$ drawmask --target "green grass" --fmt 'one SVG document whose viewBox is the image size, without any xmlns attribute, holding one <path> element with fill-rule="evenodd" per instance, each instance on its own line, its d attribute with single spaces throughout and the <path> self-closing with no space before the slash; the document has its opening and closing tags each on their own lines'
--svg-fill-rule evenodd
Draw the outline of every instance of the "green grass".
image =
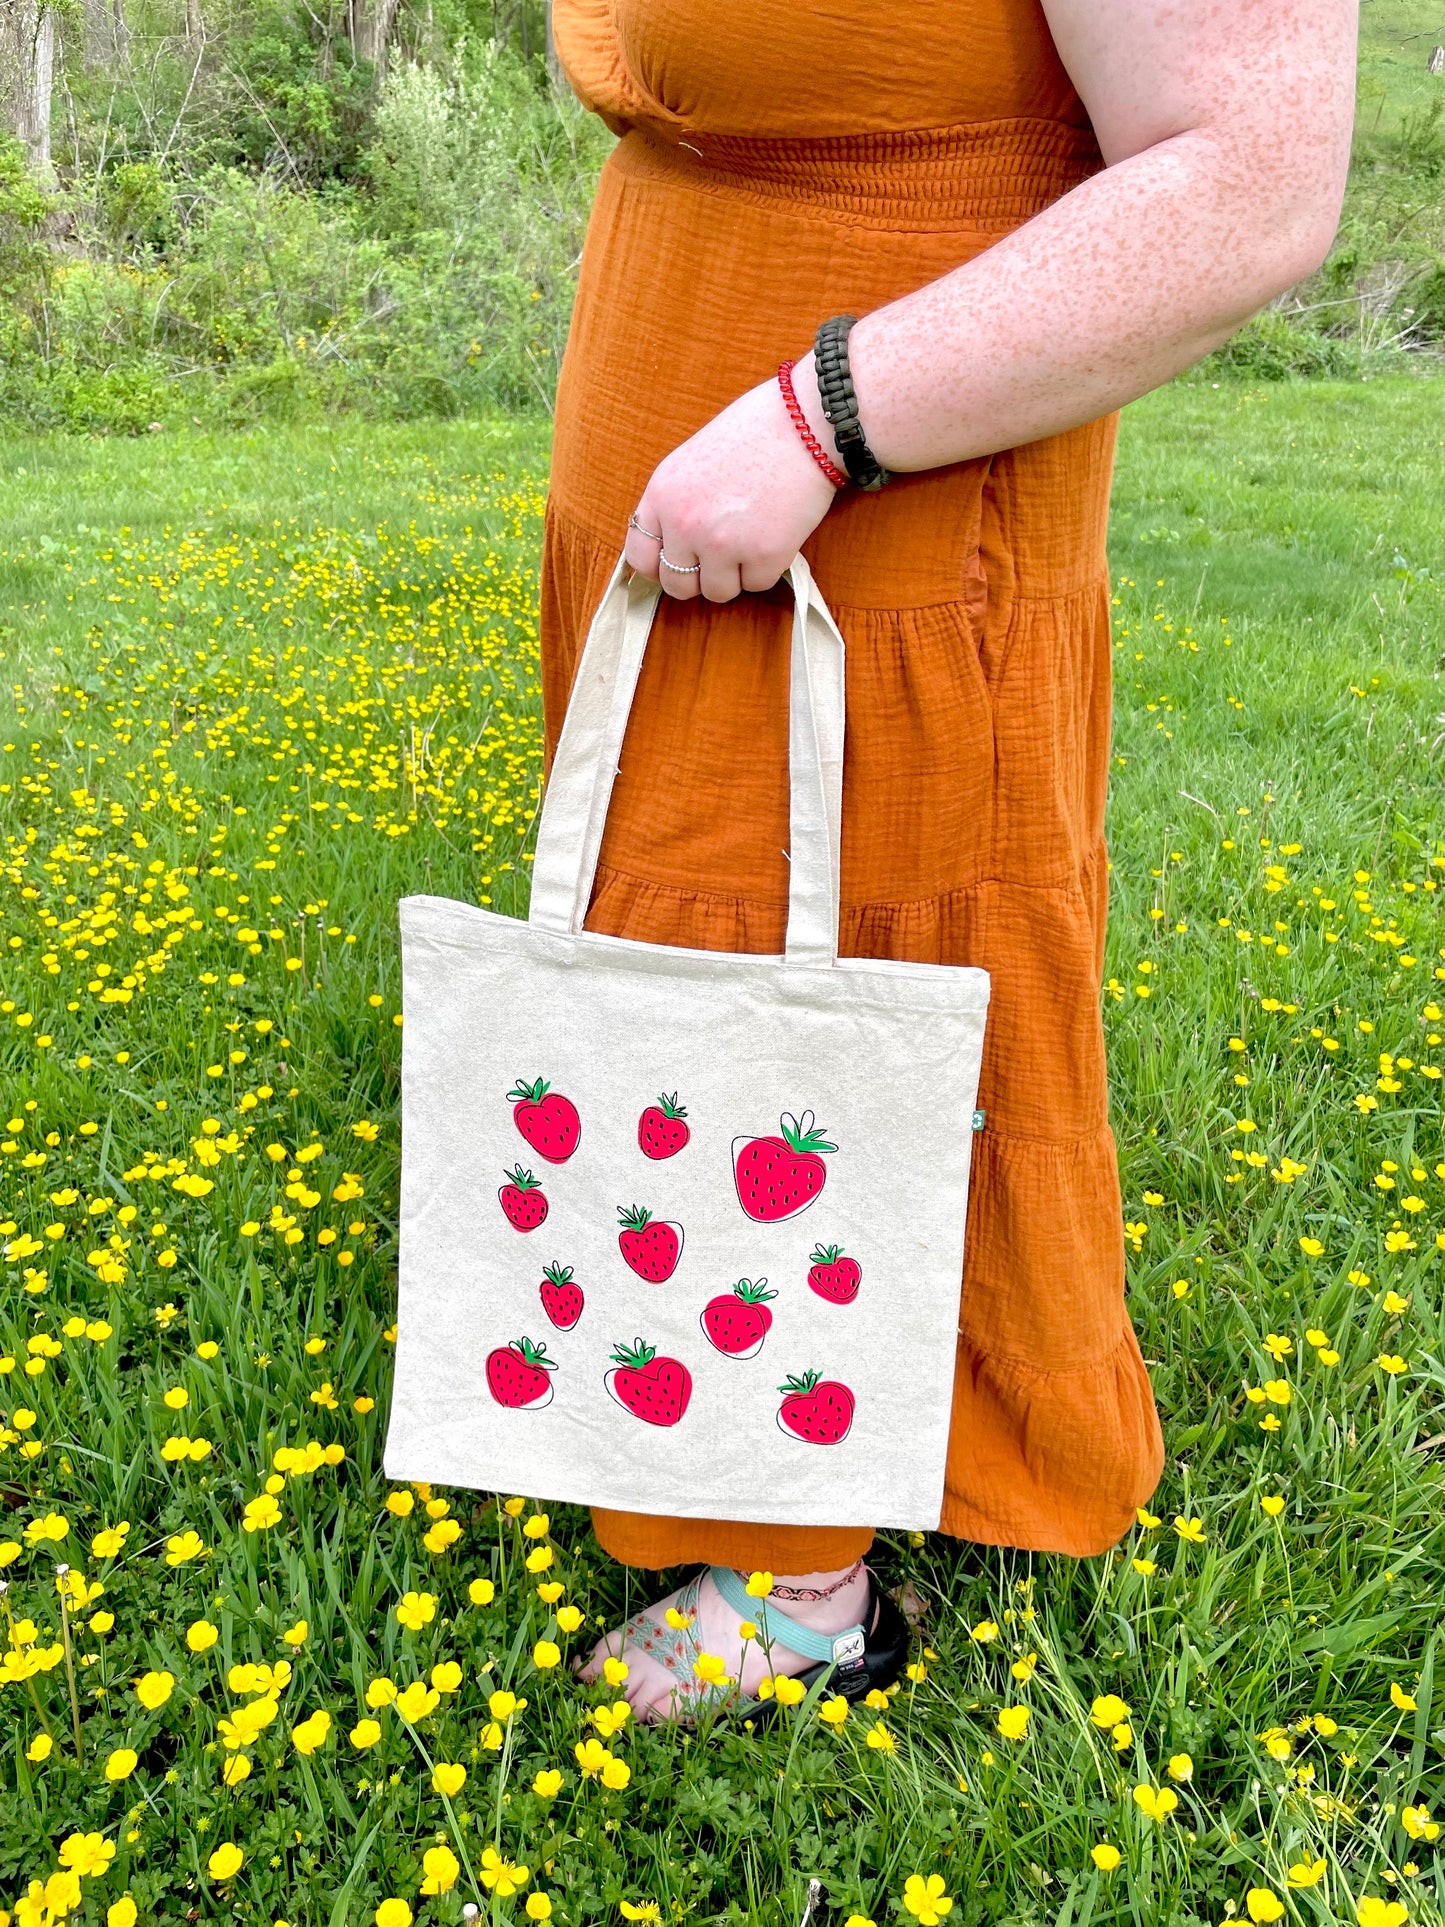
<svg viewBox="0 0 1445 1927">
<path fill-rule="evenodd" d="M 656 1902 L 660 1918 L 795 1924 L 812 1874 L 829 1883 L 832 1920 L 902 1921 L 907 1876 L 941 1874 L 957 1921 L 1197 1927 L 1232 1917 L 1322 1922 L 1445 1921 L 1445 1887 L 1420 1809 L 1445 1806 L 1445 1710 L 1438 1684 L 1445 1176 L 1436 1066 L 1445 1063 L 1441 713 L 1444 390 L 1376 383 L 1336 387 L 1176 387 L 1129 411 L 1116 486 L 1114 908 L 1104 997 L 1125 1188 L 1130 1303 L 1164 1414 L 1169 1463 L 1151 1514 L 1116 1552 L 1084 1563 L 890 1535 L 878 1565 L 925 1609 L 918 1680 L 835 1735 L 805 1706 L 767 1733 L 626 1731 L 608 1742 L 630 1783 L 582 1781 L 574 1751 L 601 1696 L 534 1662 L 566 1602 L 609 1624 L 639 1588 L 600 1554 L 575 1509 L 549 1509 L 558 1601 L 539 1598 L 520 1526 L 485 1495 L 443 1492 L 462 1535 L 432 1553 L 421 1508 L 398 1517 L 380 1474 L 394 1302 L 398 978 L 393 903 L 419 887 L 518 907 L 539 759 L 533 588 L 544 444 L 532 428 L 490 424 L 16 444 L 0 489 L 0 651 L 13 706 L 0 757 L 5 1292 L 0 1304 L 4 1609 L 45 1665 L 0 1687 L 0 1906 L 54 1875 L 71 1835 L 98 1834 L 116 1850 L 71 1917 L 97 1922 L 128 1892 L 142 1919 L 357 1924 L 394 1896 L 425 1920 L 457 1922 L 488 1847 L 530 1869 L 521 1892 L 481 1894 L 484 1917 L 509 1921 L 540 1890 L 567 1927 Z M 378 1675 L 404 1686 L 455 1660 L 461 1683 L 413 1725 L 384 1707 L 375 1749 L 349 1743 Z M 423 1855 L 446 1842 L 462 1869 L 451 1892 L 422 1900 Z M 55 1561 L 104 1586 L 61 1625 Z M 490 1748 L 491 1692 L 528 1699 Z M 443 1800 L 425 1761 L 465 1765 L 466 1785 Z M 312 1441 L 345 1454 L 313 1468 L 274 1454 Z M 397 1619 L 407 1591 L 439 1602 L 415 1630 Z M 232 1666 L 293 1666 L 271 1695 Z M 1178 1807 L 1150 1819 L 1133 1789 L 1170 1790 Z M 132 1684 L 152 1671 L 175 1683 L 148 1709 Z M 238 1707 L 276 1706 L 238 1749 Z M 102 1764 L 121 1747 L 138 1756 L 128 1778 L 106 1781 Z M 998 1730 L 1006 1706 L 1032 1709 L 1021 1740 Z M 173 1436 L 210 1442 L 201 1457 L 164 1457 Z M 217 1643 L 193 1653 L 186 1629 L 204 1619 Z"/>
</svg>

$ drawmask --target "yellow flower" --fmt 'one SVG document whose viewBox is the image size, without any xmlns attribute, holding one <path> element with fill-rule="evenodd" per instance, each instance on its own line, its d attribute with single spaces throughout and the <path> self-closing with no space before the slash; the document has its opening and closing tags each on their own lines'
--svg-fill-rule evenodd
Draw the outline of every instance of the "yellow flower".
<svg viewBox="0 0 1445 1927">
<path fill-rule="evenodd" d="M 472 1581 L 468 1588 L 468 1596 L 471 1603 L 477 1606 L 486 1606 L 492 1603 L 495 1597 L 495 1585 L 490 1579 L 480 1578 Z"/>
<path fill-rule="evenodd" d="M 374 1919 L 375 1927 L 412 1927 L 413 1915 L 411 1908 L 405 1900 L 398 1897 L 392 1897 L 382 1901 L 375 1910 Z"/>
<path fill-rule="evenodd" d="M 523 1528 L 524 1536 L 535 1540 L 545 1538 L 550 1528 L 550 1517 L 545 1513 L 538 1513 L 529 1518 L 525 1523 Z"/>
<path fill-rule="evenodd" d="M 423 1536 L 423 1544 L 427 1550 L 435 1555 L 439 1555 L 445 1552 L 460 1538 L 462 1531 L 461 1523 L 453 1519 L 446 1518 L 436 1521 Z"/>
<path fill-rule="evenodd" d="M 1414 1697 L 1409 1694 L 1396 1682 L 1391 1682 L 1390 1697 L 1393 1705 L 1401 1712 L 1409 1712 L 1417 1710 L 1417 1703 Z"/>
<path fill-rule="evenodd" d="M 1204 1542 L 1205 1535 L 1201 1520 L 1196 1517 L 1187 1517 L 1178 1514 L 1174 1520 L 1174 1529 L 1181 1539 L 1191 1543 L 1199 1544 Z"/>
<path fill-rule="evenodd" d="M 600 1777 L 604 1786 L 611 1790 L 619 1791 L 625 1789 L 630 1780 L 631 1770 L 625 1761 L 612 1756 L 603 1765 Z"/>
<path fill-rule="evenodd" d="M 558 1769 L 542 1769 L 535 1775 L 531 1790 L 543 1799 L 554 1799 L 562 1787 L 563 1775 Z"/>
<path fill-rule="evenodd" d="M 1091 1706 L 1091 1718 L 1094 1724 L 1102 1729 L 1110 1728 L 1128 1717 L 1131 1708 L 1118 1695 L 1108 1694 L 1096 1697 Z"/>
<path fill-rule="evenodd" d="M 1135 1571 L 1145 1577 L 1152 1576 L 1157 1570 L 1157 1563 L 1147 1559 L 1134 1558 L 1131 1563 Z"/>
<path fill-rule="evenodd" d="M 322 1708 L 292 1728 L 292 1740 L 298 1751 L 307 1757 L 320 1749 L 327 1739 L 331 1725 L 331 1715 Z"/>
<path fill-rule="evenodd" d="M 242 1524 L 243 1530 L 254 1533 L 259 1530 L 268 1529 L 279 1522 L 281 1515 L 279 1505 L 274 1495 L 270 1493 L 264 1493 L 247 1502 L 243 1510 Z"/>
<path fill-rule="evenodd" d="M 520 1707 L 525 1705 L 525 1700 L 520 1700 L 508 1689 L 499 1689 L 490 1694 L 488 1702 L 488 1709 L 493 1719 L 504 1721 L 510 1718 Z"/>
<path fill-rule="evenodd" d="M 394 1515 L 403 1518 L 410 1515 L 415 1505 L 415 1497 L 411 1491 L 402 1489 L 389 1494 L 386 1500 L 386 1509 Z"/>
<path fill-rule="evenodd" d="M 624 1918 L 629 1921 L 645 1923 L 659 1923 L 662 1917 L 661 1908 L 656 1902 L 648 1901 L 634 1904 L 622 1900 L 619 1905 Z"/>
<path fill-rule="evenodd" d="M 1136 1518 L 1140 1526 L 1145 1529 L 1155 1529 L 1161 1522 L 1160 1518 L 1150 1513 L 1145 1509 L 1141 1507 L 1136 1509 Z"/>
<path fill-rule="evenodd" d="M 532 1656 L 534 1665 L 538 1668 L 544 1670 L 556 1667 L 561 1660 L 561 1651 L 555 1642 L 547 1639 L 540 1639 L 535 1643 Z"/>
<path fill-rule="evenodd" d="M 601 1705 L 593 1709 L 590 1718 L 603 1738 L 609 1738 L 624 1729 L 631 1717 L 631 1706 L 626 1700 L 620 1700 L 609 1706 Z"/>
<path fill-rule="evenodd" d="M 170 1696 L 174 1686 L 174 1677 L 169 1671 L 148 1671 L 136 1683 L 136 1695 L 142 1705 L 149 1710 L 157 1710 Z"/>
<path fill-rule="evenodd" d="M 805 1698 L 807 1689 L 799 1680 L 791 1676 L 776 1676 L 772 1682 L 772 1688 L 779 1704 L 786 1707 L 797 1705 Z"/>
<path fill-rule="evenodd" d="M 1401 1927 L 1408 1917 L 1408 1910 L 1403 1903 L 1396 1901 L 1387 1901 L 1377 1896 L 1364 1896 L 1357 1904 L 1356 1917 L 1360 1927 Z"/>
<path fill-rule="evenodd" d="M 527 1556 L 525 1562 L 526 1570 L 533 1574 L 547 1570 L 554 1562 L 555 1555 L 550 1547 L 544 1545 L 535 1547 Z"/>
<path fill-rule="evenodd" d="M 550 1918 L 553 1910 L 551 1899 L 542 1891 L 534 1891 L 528 1898 L 525 1904 L 525 1911 L 528 1918 L 537 1921 L 545 1921 Z"/>
<path fill-rule="evenodd" d="M 432 1785 L 435 1791 L 449 1798 L 459 1793 L 466 1782 L 467 1775 L 465 1767 L 461 1764 L 441 1762 L 435 1766 L 432 1776 Z"/>
<path fill-rule="evenodd" d="M 436 1596 L 423 1592 L 407 1591 L 396 1609 L 398 1621 L 406 1629 L 418 1631 L 432 1620 L 435 1615 L 437 1600 Z"/>
<path fill-rule="evenodd" d="M 452 1693 L 459 1689 L 462 1679 L 462 1668 L 456 1661 L 445 1661 L 434 1666 L 430 1676 L 432 1685 L 441 1693 Z"/>
<path fill-rule="evenodd" d="M 225 1785 L 232 1786 L 239 1784 L 247 1778 L 251 1771 L 250 1761 L 246 1754 L 237 1752 L 231 1755 L 224 1761 L 221 1776 Z"/>
<path fill-rule="evenodd" d="M 1257 1923 L 1272 1923 L 1281 1919 L 1286 1911 L 1285 1903 L 1271 1890 L 1257 1887 L 1248 1890 L 1245 1901 L 1246 1910 L 1251 1921 Z"/>
<path fill-rule="evenodd" d="M 1170 1757 L 1167 1764 L 1167 1770 L 1172 1778 L 1181 1782 L 1186 1782 L 1192 1779 L 1194 1768 L 1192 1757 L 1188 1753 L 1182 1752 Z"/>
<path fill-rule="evenodd" d="M 584 1616 L 581 1610 L 574 1605 L 566 1605 L 559 1608 L 556 1614 L 558 1628 L 565 1633 L 572 1633 L 578 1630 L 583 1623 Z"/>
<path fill-rule="evenodd" d="M 367 1705 L 375 1711 L 393 1703 L 397 1697 L 397 1689 L 390 1677 L 380 1676 L 368 1684 L 365 1695 Z"/>
<path fill-rule="evenodd" d="M 34 1737 L 26 1751 L 26 1759 L 38 1764 L 48 1758 L 53 1750 L 54 1744 L 53 1738 L 49 1734 L 42 1732 Z M 0 1673 L 0 1679 L 5 1675 Z"/>
<path fill-rule="evenodd" d="M 1313 1860 L 1304 1860 L 1291 1865 L 1287 1870 L 1287 1886 L 1294 1890 L 1304 1889 L 1316 1885 L 1322 1880 L 1327 1869 L 1327 1862 L 1323 1857 Z"/>
<path fill-rule="evenodd" d="M 69 1531 L 69 1521 L 62 1515 L 51 1512 L 40 1518 L 31 1520 L 24 1528 L 24 1537 L 31 1546 L 46 1542 L 59 1542 L 67 1536 Z M 11 1416 L 17 1419 L 20 1414 L 16 1413 Z"/>
<path fill-rule="evenodd" d="M 1108 1843 L 1099 1843 L 1090 1848 L 1091 1859 L 1098 1870 L 1105 1873 L 1111 1872 L 1119 1866 L 1122 1856 L 1118 1848 Z"/>
<path fill-rule="evenodd" d="M 819 1719 L 835 1728 L 841 1728 L 846 1722 L 849 1716 L 849 1703 L 842 1695 L 835 1695 L 818 1703 L 817 1710 Z"/>
<path fill-rule="evenodd" d="M 213 1880 L 224 1881 L 233 1877 L 241 1868 L 244 1858 L 241 1848 L 234 1843 L 227 1842 L 219 1846 L 211 1853 L 207 1865 L 209 1875 Z"/>
<path fill-rule="evenodd" d="M 906 1880 L 903 1896 L 903 1905 L 919 1921 L 919 1927 L 937 1927 L 937 1923 L 951 1910 L 954 1901 L 946 1894 L 944 1878 L 936 1873 L 925 1877 L 914 1873 Z"/>
<path fill-rule="evenodd" d="M 86 1877 L 99 1877 L 106 1873 L 116 1852 L 116 1845 L 99 1832 L 83 1834 L 78 1832 L 68 1836 L 59 1848 L 58 1856 L 61 1866 L 74 1873 Z"/>
<path fill-rule="evenodd" d="M 394 1702 L 397 1713 L 411 1725 L 432 1714 L 441 1697 L 435 1689 L 420 1680 L 413 1682 L 397 1695 Z"/>
<path fill-rule="evenodd" d="M 301 1619 L 283 1632 L 281 1636 L 283 1641 L 294 1649 L 298 1649 L 307 1639 L 309 1632 L 309 1626 L 307 1620 Z"/>
<path fill-rule="evenodd" d="M 423 1895 L 433 1895 L 448 1892 L 453 1888 L 460 1873 L 460 1863 L 447 1845 L 439 1844 L 426 1851 L 422 1861 L 424 1879 L 420 1890 Z"/>
<path fill-rule="evenodd" d="M 1270 1517 L 1278 1517 L 1284 1509 L 1286 1502 L 1283 1496 L 1273 1495 L 1266 1495 L 1261 1497 L 1260 1504 L 1263 1511 Z"/>
<path fill-rule="evenodd" d="M 707 1685 L 716 1686 L 723 1686 L 728 1680 L 724 1661 L 720 1656 L 705 1652 L 699 1652 L 693 1664 L 693 1670 L 696 1677 Z"/>
<path fill-rule="evenodd" d="M 118 1556 L 123 1549 L 130 1530 L 130 1522 L 122 1521 L 117 1526 L 104 1529 L 94 1537 L 91 1543 L 91 1552 L 96 1559 L 108 1559 Z"/>
<path fill-rule="evenodd" d="M 997 1729 L 1004 1738 L 1013 1741 L 1020 1741 L 1026 1736 L 1031 1710 L 1028 1706 L 1016 1705 L 1000 1708 L 997 1718 Z"/>
<path fill-rule="evenodd" d="M 545 1604 L 554 1605 L 562 1596 L 565 1590 L 564 1586 L 560 1581 L 541 1582 L 536 1588 L 537 1595 Z"/>
<path fill-rule="evenodd" d="M 1133 1791 L 1134 1801 L 1146 1815 L 1154 1821 L 1162 1823 L 1178 1805 L 1178 1796 L 1171 1788 L 1156 1789 L 1145 1784 L 1136 1786 Z"/>
<path fill-rule="evenodd" d="M 382 1729 L 380 1723 L 371 1718 L 362 1718 L 350 1731 L 348 1737 L 351 1745 L 358 1750 L 365 1750 L 375 1745 L 382 1737 Z"/>
<path fill-rule="evenodd" d="M 1403 1356 L 1387 1354 L 1382 1352 L 1374 1362 L 1383 1370 L 1391 1375 L 1399 1375 L 1407 1372 L 1409 1368 L 1407 1360 Z"/>
<path fill-rule="evenodd" d="M 193 1654 L 200 1654 L 210 1649 L 219 1640 L 219 1630 L 208 1621 L 201 1619 L 191 1624 L 186 1633 L 186 1645 Z"/>
<path fill-rule="evenodd" d="M 189 1404 L 189 1395 L 185 1387 L 171 1387 L 163 1394 L 163 1403 L 168 1409 L 177 1410 L 183 1409 Z"/>
<path fill-rule="evenodd" d="M 624 1684 L 629 1676 L 630 1668 L 627 1663 L 618 1657 L 610 1656 L 604 1659 L 603 1668 L 604 1679 L 609 1686 L 616 1688 Z"/>
<path fill-rule="evenodd" d="M 1308 1257 L 1318 1257 L 1323 1255 L 1325 1247 L 1321 1241 L 1315 1238 L 1307 1236 L 1300 1236 L 1299 1243 L 1301 1249 Z"/>
<path fill-rule="evenodd" d="M 607 1761 L 615 1756 L 594 1736 L 575 1744 L 574 1754 L 584 1779 L 599 1775 Z"/>
<path fill-rule="evenodd" d="M 851 1914 L 844 1923 L 844 1927 L 876 1927 L 876 1924 L 872 1918 L 856 1914 Z"/>
<path fill-rule="evenodd" d="M 970 1638 L 979 1643 L 986 1643 L 997 1638 L 999 1633 L 998 1624 L 990 1620 L 984 1620 L 979 1622 L 970 1629 Z"/>
<path fill-rule="evenodd" d="M 138 1912 L 135 1902 L 128 1894 L 109 1905 L 106 1915 L 106 1927 L 136 1927 Z"/>
<path fill-rule="evenodd" d="M 1010 1669 L 1011 1675 L 1019 1684 L 1027 1683 L 1036 1669 L 1039 1657 L 1036 1652 L 1031 1652 L 1012 1663 Z"/>
<path fill-rule="evenodd" d="M 774 1584 L 772 1572 L 759 1570 L 751 1573 L 746 1583 L 746 1592 L 749 1597 L 765 1598 L 771 1594 Z"/>
<path fill-rule="evenodd" d="M 127 1747 L 120 1747 L 111 1751 L 106 1760 L 104 1768 L 104 1775 L 107 1781 L 116 1782 L 125 1781 L 134 1770 L 138 1761 L 138 1756 L 135 1750 Z"/>
<path fill-rule="evenodd" d="M 490 1844 L 482 1853 L 480 1877 L 482 1885 L 502 1899 L 510 1897 L 526 1885 L 530 1877 L 530 1869 L 524 1865 L 516 1865 L 503 1858 Z"/>
<path fill-rule="evenodd" d="M 526 1498 L 513 1496 L 503 1502 L 503 1509 L 507 1515 L 515 1519 L 526 1509 Z"/>
<path fill-rule="evenodd" d="M 882 1721 L 878 1720 L 865 1734 L 866 1742 L 871 1749 L 890 1754 L 896 1753 L 897 1743 Z"/>
</svg>

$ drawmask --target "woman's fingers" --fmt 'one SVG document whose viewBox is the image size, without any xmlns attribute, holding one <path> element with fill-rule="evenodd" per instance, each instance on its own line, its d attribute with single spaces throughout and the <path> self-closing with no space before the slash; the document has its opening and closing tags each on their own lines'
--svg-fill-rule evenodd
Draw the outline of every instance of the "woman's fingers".
<svg viewBox="0 0 1445 1927">
<path fill-rule="evenodd" d="M 659 577 L 659 556 L 661 544 L 660 525 L 646 511 L 645 506 L 640 505 L 629 521 L 624 548 L 625 559 L 636 572 L 655 580 Z"/>
</svg>

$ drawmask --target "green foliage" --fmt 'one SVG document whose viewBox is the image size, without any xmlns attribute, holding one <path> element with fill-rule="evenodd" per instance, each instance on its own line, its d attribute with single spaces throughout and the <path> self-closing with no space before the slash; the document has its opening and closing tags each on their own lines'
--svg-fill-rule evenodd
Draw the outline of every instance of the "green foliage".
<svg viewBox="0 0 1445 1927">
<path fill-rule="evenodd" d="M 7 136 L 0 137 L 0 296 L 44 285 L 49 266 L 43 236 L 48 202 L 27 171 L 24 150 L 19 142 Z"/>
<path fill-rule="evenodd" d="M 441 1841 L 476 1866 L 489 1846 L 530 1868 L 522 1894 L 482 1902 L 482 1920 L 512 1923 L 540 1885 L 560 1927 L 616 1927 L 622 1903 L 721 1927 L 797 1927 L 811 1875 L 829 1883 L 831 1927 L 854 1913 L 900 1927 L 908 1876 L 939 1874 L 960 1927 L 1212 1927 L 1231 1919 L 1354 1924 L 1361 1899 L 1404 1896 L 1411 1927 L 1441 1927 L 1439 1812 L 1445 1749 L 1439 1622 L 1445 1164 L 1439 1108 L 1442 816 L 1435 669 L 1445 650 L 1445 600 L 1422 564 L 1445 544 L 1445 385 L 1247 385 L 1168 388 L 1125 415 L 1113 515 L 1116 722 L 1109 819 L 1112 907 L 1105 1008 L 1125 1206 L 1130 1311 L 1151 1364 L 1169 1458 L 1152 1510 L 1115 1551 L 1084 1561 L 888 1533 L 875 1560 L 925 1611 L 918 1678 L 835 1733 L 806 1705 L 769 1730 L 608 1734 L 627 1786 L 581 1780 L 576 1750 L 614 1697 L 534 1657 L 550 1633 L 569 1657 L 660 1584 L 604 1560 L 577 1508 L 549 1507 L 547 1573 L 524 1571 L 530 1541 L 489 1495 L 438 1491 L 462 1536 L 428 1547 L 423 1503 L 397 1516 L 381 1469 L 394 1299 L 400 986 L 393 901 L 419 889 L 520 909 L 540 754 L 533 594 L 546 434 L 516 421 L 14 443 L 0 480 L 0 648 L 11 705 L 0 743 L 5 1002 L 0 1028 L 7 1289 L 0 1310 L 0 1404 L 5 1475 L 8 1606 L 48 1658 L 62 1634 L 53 1565 L 61 1558 L 107 1590 L 70 1618 L 84 1761 L 76 1760 L 65 1661 L 0 1688 L 0 1906 L 50 1874 L 71 1834 L 97 1832 L 117 1850 L 70 1918 L 96 1927 L 128 1887 L 147 1927 L 199 1918 L 370 1927 L 383 1897 L 404 1896 L 419 1922 L 457 1927 L 470 1885 L 422 1900 L 423 1857 Z M 462 1678 L 413 1722 L 362 1697 L 378 1674 L 403 1687 L 454 1661 Z M 252 1744 L 228 1748 L 218 1722 L 265 1697 L 231 1667 L 292 1666 Z M 274 1468 L 303 1439 L 342 1448 L 340 1464 Z M 280 1479 L 274 1526 L 243 1527 L 268 1477 Z M 468 1772 L 447 1804 L 420 1749 Z M 168 1699 L 146 1708 L 134 1685 L 150 1669 L 175 1676 Z M 1149 1819 L 1133 1789 L 1175 1792 L 1175 1811 Z M 206 1553 L 168 1566 L 167 1541 L 192 1530 Z M 122 1745 L 138 1755 L 128 1779 L 106 1781 L 102 1762 Z M 433 1618 L 401 1622 L 406 1591 L 436 1596 Z M 69 1522 L 64 1542 L 25 1532 L 53 1510 Z M 122 1517 L 132 1528 L 119 1554 L 92 1547 Z M 201 1458 L 163 1456 L 178 1435 L 211 1444 Z M 1022 1738 L 999 1732 L 1004 1707 L 1030 1709 Z M 365 1752 L 347 1736 L 373 1713 L 382 1737 Z M 208 1867 L 228 1841 L 244 1855 L 227 1879 Z M 242 1751 L 251 1773 L 228 1789 L 222 1763 Z M 198 1653 L 185 1636 L 203 1618 L 220 1638 Z M 488 1699 L 503 1688 L 529 1704 L 498 1717 Z"/>
</svg>

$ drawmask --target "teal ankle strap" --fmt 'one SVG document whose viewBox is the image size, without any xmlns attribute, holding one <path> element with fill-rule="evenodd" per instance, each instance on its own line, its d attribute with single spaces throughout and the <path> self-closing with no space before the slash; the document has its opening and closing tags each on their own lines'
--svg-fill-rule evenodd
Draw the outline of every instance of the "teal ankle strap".
<svg viewBox="0 0 1445 1927">
<path fill-rule="evenodd" d="M 861 1663 L 866 1643 L 865 1629 L 860 1623 L 837 1634 L 821 1633 L 803 1625 L 779 1608 L 748 1594 L 744 1583 L 731 1568 L 712 1566 L 709 1572 L 721 1597 L 742 1619 L 754 1622 L 767 1644 L 782 1646 L 816 1663 L 834 1662 L 845 1668 Z"/>
</svg>

